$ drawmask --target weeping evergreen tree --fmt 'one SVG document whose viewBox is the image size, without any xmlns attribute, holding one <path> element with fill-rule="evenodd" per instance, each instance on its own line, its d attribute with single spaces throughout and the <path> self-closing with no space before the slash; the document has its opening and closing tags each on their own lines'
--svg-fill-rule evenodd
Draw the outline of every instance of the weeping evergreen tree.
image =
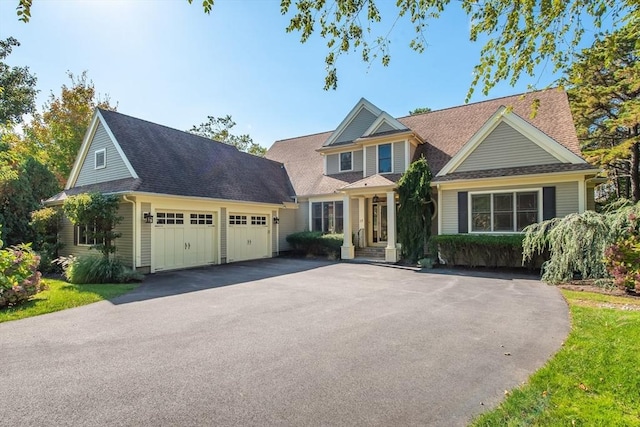
<svg viewBox="0 0 640 427">
<path fill-rule="evenodd" d="M 592 211 L 586 211 L 580 214 L 574 213 L 561 218 L 556 218 L 528 226 L 524 229 L 525 235 L 523 242 L 523 262 L 530 260 L 537 254 L 547 249 L 550 256 L 548 261 L 542 266 L 542 280 L 551 284 L 558 284 L 572 279 L 576 272 L 584 279 L 600 279 L 609 277 L 605 263 L 605 251 L 619 239 L 623 236 L 633 221 L 640 217 L 640 203 L 633 205 L 623 200 L 604 213 L 599 213 Z"/>
<path fill-rule="evenodd" d="M 410 262 L 414 263 L 424 256 L 424 249 L 431 233 L 432 204 L 431 197 L 431 181 L 432 175 L 425 157 L 419 159 L 411 164 L 398 183 L 399 202 L 400 206 L 398 212 L 398 239 L 402 247 L 402 257 Z"/>
</svg>

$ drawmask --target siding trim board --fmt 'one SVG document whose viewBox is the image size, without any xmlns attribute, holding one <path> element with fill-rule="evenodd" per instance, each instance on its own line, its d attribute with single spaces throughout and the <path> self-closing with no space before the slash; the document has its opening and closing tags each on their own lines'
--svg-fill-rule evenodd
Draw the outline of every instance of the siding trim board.
<svg viewBox="0 0 640 427">
<path fill-rule="evenodd" d="M 378 114 L 376 119 L 364 133 L 359 136 L 364 137 L 374 135 L 385 124 L 392 130 L 410 130 L 401 123 L 386 112 L 383 111 Z"/>
</svg>

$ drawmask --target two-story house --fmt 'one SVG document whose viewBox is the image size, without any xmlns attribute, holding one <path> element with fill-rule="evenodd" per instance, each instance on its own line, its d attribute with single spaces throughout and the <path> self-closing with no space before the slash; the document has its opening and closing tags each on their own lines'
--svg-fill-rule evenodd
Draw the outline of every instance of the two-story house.
<svg viewBox="0 0 640 427">
<path fill-rule="evenodd" d="M 365 99 L 360 100 L 333 131 L 276 141 L 263 159 L 240 152 L 234 147 L 115 112 L 97 110 L 83 142 L 65 190 L 46 202 L 58 206 L 70 195 L 93 191 L 120 195 L 123 220 L 118 226 L 117 255 L 132 267 L 148 272 L 269 257 L 288 249 L 286 236 L 296 231 L 311 230 L 344 233 L 342 259 L 355 258 L 358 248 L 379 248 L 388 262 L 398 261 L 396 184 L 411 162 L 424 155 L 433 173 L 434 233 L 517 233 L 531 223 L 593 208 L 597 169 L 587 163 L 581 156 L 566 93 L 556 89 L 548 90 L 480 102 L 396 119 Z M 63 254 L 85 254 L 92 243 L 87 240 L 86 225 L 74 227 L 65 219 Z M 533 116 L 534 102 L 540 105 Z"/>
</svg>

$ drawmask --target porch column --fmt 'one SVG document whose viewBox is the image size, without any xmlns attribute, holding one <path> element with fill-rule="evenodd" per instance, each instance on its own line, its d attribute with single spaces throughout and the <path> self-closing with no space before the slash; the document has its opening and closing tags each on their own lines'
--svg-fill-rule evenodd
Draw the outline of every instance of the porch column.
<svg viewBox="0 0 640 427">
<path fill-rule="evenodd" d="M 350 213 L 350 195 L 345 195 L 343 199 L 343 229 L 344 235 L 343 244 L 341 248 L 341 259 L 353 259 L 355 256 L 355 251 L 352 242 L 352 231 Z"/>
<path fill-rule="evenodd" d="M 396 217 L 395 196 L 395 192 L 391 191 L 386 193 L 387 197 L 387 246 L 385 249 L 385 262 L 398 262 L 398 251 L 396 245 Z"/>
<path fill-rule="evenodd" d="M 365 212 L 366 206 L 365 201 L 366 201 L 365 197 L 361 197 L 358 199 L 359 203 L 358 212 L 359 216 L 358 227 L 359 227 L 358 232 L 359 239 L 358 241 L 360 249 L 361 248 L 367 247 L 366 232 Z M 359 231 L 362 230 L 362 233 Z"/>
</svg>

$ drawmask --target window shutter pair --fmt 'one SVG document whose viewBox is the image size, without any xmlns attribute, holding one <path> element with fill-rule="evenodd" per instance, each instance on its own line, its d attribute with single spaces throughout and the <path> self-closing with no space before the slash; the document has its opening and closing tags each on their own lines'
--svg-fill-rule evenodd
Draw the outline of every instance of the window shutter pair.
<svg viewBox="0 0 640 427">
<path fill-rule="evenodd" d="M 542 207 L 543 209 L 543 220 L 553 219 L 556 215 L 556 188 L 551 186 L 552 187 L 543 187 Z M 458 192 L 458 233 L 468 233 L 468 212 L 469 208 L 468 197 L 468 192 Z"/>
</svg>

